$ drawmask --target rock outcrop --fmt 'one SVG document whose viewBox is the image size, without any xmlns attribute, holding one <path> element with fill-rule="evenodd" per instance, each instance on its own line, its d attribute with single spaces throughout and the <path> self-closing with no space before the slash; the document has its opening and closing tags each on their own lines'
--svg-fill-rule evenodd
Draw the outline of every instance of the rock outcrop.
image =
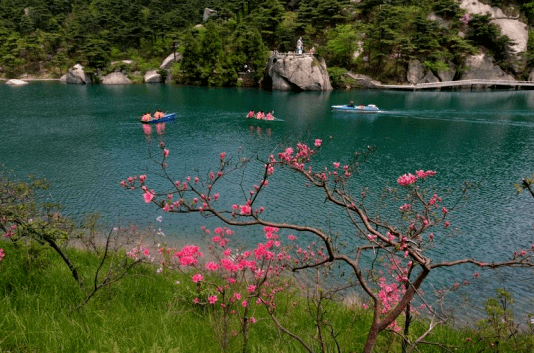
<svg viewBox="0 0 534 353">
<path fill-rule="evenodd" d="M 182 60 L 182 54 L 178 52 L 177 51 L 175 55 L 174 53 L 170 54 L 167 58 L 165 58 L 159 68 L 162 69 L 168 70 L 174 62 L 177 62 Z"/>
<path fill-rule="evenodd" d="M 162 81 L 162 76 L 159 74 L 158 74 L 157 70 L 150 70 L 149 72 L 148 70 L 144 76 L 144 82 L 147 83 L 161 83 Z"/>
<path fill-rule="evenodd" d="M 208 19 L 217 15 L 217 11 L 212 9 L 206 8 L 205 9 L 203 15 L 203 22 L 206 22 Z"/>
<path fill-rule="evenodd" d="M 417 83 L 433 83 L 440 82 L 440 79 L 434 75 L 432 71 L 428 70 L 424 77 Z"/>
<path fill-rule="evenodd" d="M 27 82 L 22 80 L 16 79 L 11 79 L 6 82 L 6 85 L 16 86 L 25 85 L 29 83 Z"/>
<path fill-rule="evenodd" d="M 332 90 L 328 73 L 324 60 L 319 61 L 311 54 L 274 53 L 270 56 L 263 84 L 275 90 L 312 91 L 325 91 Z"/>
<path fill-rule="evenodd" d="M 67 74 L 64 74 L 64 75 L 60 77 L 59 82 L 64 83 L 68 82 L 67 81 Z"/>
<path fill-rule="evenodd" d="M 425 83 L 433 83 L 440 82 L 453 81 L 455 76 L 456 72 L 453 65 L 451 64 L 450 68 L 436 72 L 429 70 L 424 68 L 418 60 L 411 60 L 408 66 L 407 77 L 407 81 L 411 84 L 415 85 Z"/>
<path fill-rule="evenodd" d="M 515 18 L 507 16 L 500 8 L 484 4 L 478 0 L 461 0 L 460 7 L 471 14 L 490 15 L 492 19 L 491 22 L 497 25 L 500 29 L 502 35 L 506 35 L 515 43 L 511 45 L 512 65 L 516 72 L 521 72 L 525 66 L 526 62 L 520 54 L 526 52 L 528 39 L 528 25 Z"/>
<path fill-rule="evenodd" d="M 113 72 L 113 73 L 106 75 L 102 80 L 102 84 L 107 85 L 118 85 L 131 84 L 131 81 L 127 76 L 120 72 Z"/>
<path fill-rule="evenodd" d="M 354 86 L 360 88 L 379 88 L 383 85 L 378 81 L 373 79 L 369 76 L 368 76 L 361 74 L 355 74 L 351 72 L 347 72 L 346 75 L 347 76 L 355 81 L 355 82 Z M 351 88 L 353 87 L 348 87 Z"/>
<path fill-rule="evenodd" d="M 461 80 L 478 79 L 490 80 L 494 80 L 515 81 L 515 79 L 510 75 L 504 72 L 495 62 L 494 58 L 490 56 L 486 56 L 485 54 L 480 54 L 468 57 L 465 64 L 470 68 L 461 75 Z"/>
<path fill-rule="evenodd" d="M 499 7 L 492 7 L 483 3 L 478 0 L 462 0 L 460 4 L 461 8 L 472 14 L 489 15 L 493 18 L 492 23 L 494 23 L 500 27 L 502 35 L 507 35 L 515 43 L 512 47 L 512 50 L 516 53 L 525 52 L 527 48 L 528 34 L 528 28 L 526 24 L 515 18 L 509 18 Z"/>
<path fill-rule="evenodd" d="M 448 69 L 444 70 L 437 71 L 436 74 L 441 82 L 453 81 L 456 74 L 455 66 L 453 64 L 449 64 L 450 66 Z"/>
<path fill-rule="evenodd" d="M 87 75 L 86 75 L 82 65 L 78 64 L 76 64 L 73 68 L 69 69 L 67 73 L 66 82 L 69 84 L 85 84 L 90 83 L 90 81 Z"/>
<path fill-rule="evenodd" d="M 424 69 L 421 64 L 418 60 L 410 60 L 408 64 L 407 79 L 407 81 L 411 84 L 415 84 L 419 83 L 419 81 L 425 77 Z"/>
</svg>

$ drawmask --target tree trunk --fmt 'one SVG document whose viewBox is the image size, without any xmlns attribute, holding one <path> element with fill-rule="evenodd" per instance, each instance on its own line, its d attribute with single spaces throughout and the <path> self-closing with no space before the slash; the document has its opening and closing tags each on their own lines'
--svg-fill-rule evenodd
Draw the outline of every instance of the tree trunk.
<svg viewBox="0 0 534 353">
<path fill-rule="evenodd" d="M 74 278 L 80 287 L 83 287 L 83 284 L 76 269 L 70 260 L 67 256 L 59 247 L 53 240 L 47 237 L 44 237 L 44 240 L 58 253 L 69 268 Z"/>
</svg>

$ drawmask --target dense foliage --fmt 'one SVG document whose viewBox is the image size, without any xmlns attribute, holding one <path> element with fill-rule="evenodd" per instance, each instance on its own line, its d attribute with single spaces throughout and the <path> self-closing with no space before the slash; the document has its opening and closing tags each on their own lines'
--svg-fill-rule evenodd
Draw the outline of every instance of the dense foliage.
<svg viewBox="0 0 534 353">
<path fill-rule="evenodd" d="M 0 74 L 6 77 L 17 77 L 24 73 L 35 74 L 45 73 L 57 77 L 78 61 L 91 70 L 112 70 L 111 61 L 130 59 L 138 64 L 133 70 L 144 71 L 156 68 L 151 61 L 158 62 L 176 50 L 183 53 L 183 62 L 172 69 L 174 75 L 181 83 L 211 85 L 236 85 L 238 72 L 250 69 L 257 80 L 262 76 L 269 50 L 294 51 L 297 38 L 302 37 L 305 51 L 315 48 L 317 53 L 325 59 L 328 66 L 366 73 L 384 81 L 403 81 L 409 60 L 417 59 L 434 72 L 452 65 L 461 68 L 467 56 L 481 50 L 490 52 L 508 71 L 517 74 L 511 65 L 507 65 L 510 40 L 500 34 L 497 26 L 490 25 L 487 17 L 481 16 L 465 19 L 465 13 L 454 0 L 412 2 L 396 0 L 384 4 L 380 1 L 368 0 L 353 2 L 346 0 L 269 0 L 263 1 L 207 0 L 0 0 Z M 516 4 L 530 23 L 534 20 L 531 2 Z M 217 14 L 204 24 L 203 15 L 205 7 L 217 10 Z M 438 16 L 442 21 L 431 19 L 430 13 Z"/>
</svg>

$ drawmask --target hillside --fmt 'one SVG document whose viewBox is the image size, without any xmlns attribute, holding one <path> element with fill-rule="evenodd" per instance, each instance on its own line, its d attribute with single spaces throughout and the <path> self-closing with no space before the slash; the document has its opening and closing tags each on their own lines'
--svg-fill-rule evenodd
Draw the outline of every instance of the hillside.
<svg viewBox="0 0 534 353">
<path fill-rule="evenodd" d="M 334 87 L 351 86 L 350 78 L 343 74 L 348 71 L 368 75 L 385 83 L 458 79 L 467 74 L 476 54 L 484 63 L 502 71 L 499 75 L 508 79 L 526 80 L 534 64 L 530 32 L 525 29 L 534 22 L 534 3 L 521 0 L 517 2 L 494 0 L 489 4 L 478 4 L 476 9 L 470 7 L 474 2 L 461 3 L 453 0 L 422 1 L 394 0 L 386 3 L 374 0 L 349 1 L 345 0 L 281 0 L 253 1 L 221 0 L 0 0 L 0 75 L 5 78 L 17 78 L 24 74 L 58 78 L 78 61 L 90 71 L 111 72 L 118 67 L 110 62 L 128 59 L 135 62 L 131 65 L 118 65 L 130 73 L 157 69 L 162 60 L 175 50 L 182 53 L 183 60 L 170 69 L 178 83 L 223 86 L 232 86 L 238 83 L 238 72 L 251 68 L 257 83 L 263 75 L 270 50 L 282 52 L 294 51 L 297 39 L 302 36 L 305 51 L 314 50 L 315 55 L 325 59 Z M 213 10 L 208 21 L 204 15 L 206 7 Z M 520 37 L 509 38 L 523 32 Z"/>
</svg>

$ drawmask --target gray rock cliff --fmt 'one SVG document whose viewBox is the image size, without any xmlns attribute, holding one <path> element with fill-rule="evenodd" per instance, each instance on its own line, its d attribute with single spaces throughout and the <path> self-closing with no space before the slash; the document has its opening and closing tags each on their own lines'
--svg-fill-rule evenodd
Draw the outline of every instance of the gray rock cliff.
<svg viewBox="0 0 534 353">
<path fill-rule="evenodd" d="M 311 54 L 304 54 L 300 55 L 289 53 L 273 53 L 269 59 L 264 82 L 266 86 L 270 86 L 275 90 L 313 91 L 327 91 L 332 90 L 328 73 L 324 60 L 319 61 Z"/>
<path fill-rule="evenodd" d="M 462 74 L 460 79 L 463 80 L 475 79 L 494 80 L 515 81 L 515 79 L 510 75 L 504 72 L 495 62 L 494 58 L 490 56 L 486 56 L 485 54 L 480 54 L 471 56 L 466 59 L 466 65 L 470 68 Z"/>
</svg>

